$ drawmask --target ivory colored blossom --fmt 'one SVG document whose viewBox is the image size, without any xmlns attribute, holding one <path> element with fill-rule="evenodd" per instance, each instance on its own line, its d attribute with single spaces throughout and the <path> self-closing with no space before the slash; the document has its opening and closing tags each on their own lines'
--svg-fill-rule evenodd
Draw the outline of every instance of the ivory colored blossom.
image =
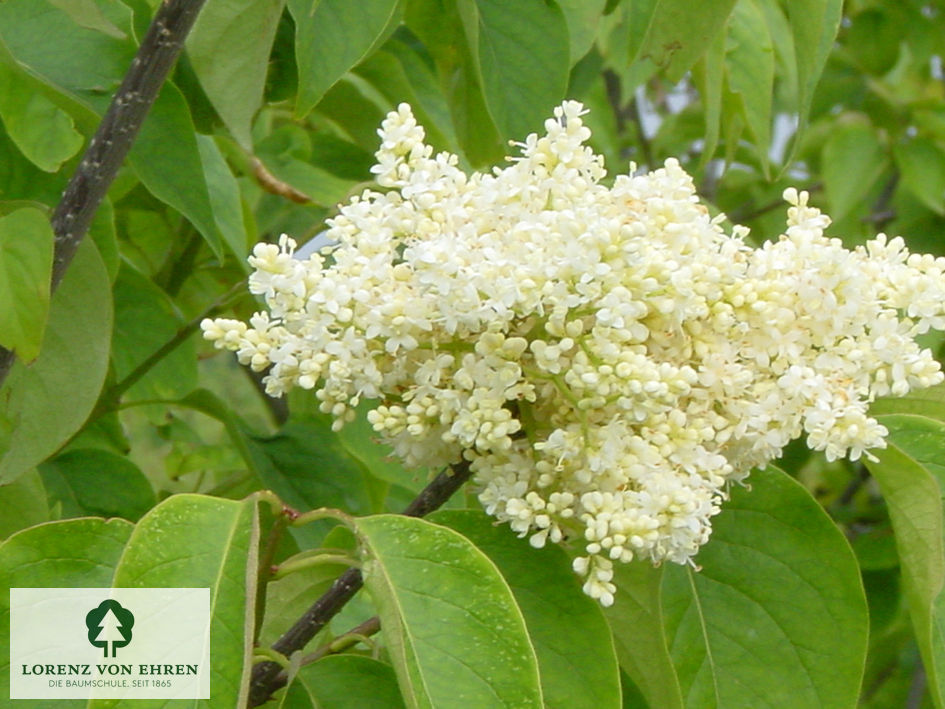
<svg viewBox="0 0 945 709">
<path fill-rule="evenodd" d="M 529 135 L 510 164 L 487 173 L 463 173 L 454 154 L 435 154 L 405 103 L 384 120 L 374 173 L 379 187 L 350 200 L 328 224 L 336 248 L 298 261 L 291 238 L 255 246 L 250 287 L 266 304 L 248 323 L 225 319 L 203 321 L 204 336 L 265 376 L 268 393 L 277 397 L 294 386 L 312 390 L 340 428 L 363 399 L 373 402 L 368 421 L 409 468 L 471 461 L 476 489 L 485 510 L 537 547 L 567 539 L 578 552 L 573 569 L 585 579 L 584 592 L 608 606 L 614 601 L 613 565 L 636 558 L 689 564 L 705 542 L 730 484 L 777 457 L 788 442 L 802 436 L 831 460 L 846 456 L 854 460 L 884 445 L 885 428 L 867 414 L 870 401 L 942 382 L 941 366 L 913 339 L 930 328 L 945 329 L 945 259 L 909 254 L 901 238 L 880 237 L 852 251 L 823 233 L 830 219 L 808 203 L 808 194 L 786 189 L 787 229 L 757 249 L 745 243 L 746 228 L 726 229 L 697 198 L 691 178 L 673 158 L 650 173 L 621 175 L 607 188 L 602 158 L 591 151 L 581 103 L 565 102 L 545 124 L 545 135 Z"/>
</svg>

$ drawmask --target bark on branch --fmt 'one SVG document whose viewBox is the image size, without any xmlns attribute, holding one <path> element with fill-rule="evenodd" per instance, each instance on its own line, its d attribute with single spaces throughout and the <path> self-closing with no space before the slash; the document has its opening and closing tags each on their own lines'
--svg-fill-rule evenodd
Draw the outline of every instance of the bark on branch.
<svg viewBox="0 0 945 709">
<path fill-rule="evenodd" d="M 51 218 L 55 241 L 51 286 L 53 292 L 62 279 L 90 225 L 93 217 L 129 151 L 147 114 L 184 46 L 184 42 L 205 0 L 164 0 L 155 15 L 130 67 L 96 131 Z M 0 386 L 9 372 L 15 359 L 13 352 L 0 347 Z"/>
<path fill-rule="evenodd" d="M 294 625 L 273 644 L 272 649 L 287 657 L 300 650 L 338 613 L 363 585 L 363 578 L 360 569 L 350 568 L 338 577 L 333 584 L 305 613 Z M 442 472 L 421 491 L 402 514 L 409 516 L 422 517 L 444 504 L 469 478 L 471 474 L 468 463 L 464 461 Z M 286 677 L 278 663 L 266 660 L 254 666 L 250 684 L 249 707 L 256 707 L 266 702 L 274 691 L 285 685 Z"/>
</svg>

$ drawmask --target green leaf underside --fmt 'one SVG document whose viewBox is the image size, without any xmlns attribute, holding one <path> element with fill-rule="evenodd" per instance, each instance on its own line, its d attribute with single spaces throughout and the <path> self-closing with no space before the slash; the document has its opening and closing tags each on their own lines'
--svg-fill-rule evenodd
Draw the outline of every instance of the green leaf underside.
<svg viewBox="0 0 945 709">
<path fill-rule="evenodd" d="M 304 118 L 339 79 L 368 55 L 395 17 L 400 5 L 399 0 L 366 0 L 355 3 L 344 0 L 322 0 L 315 4 L 308 0 L 287 0 L 296 25 L 296 51 L 299 79 L 299 88 L 296 106 L 296 115 Z"/>
<path fill-rule="evenodd" d="M 171 82 L 166 82 L 153 105 L 129 154 L 128 161 L 143 184 L 154 196 L 183 214 L 198 230 L 216 256 L 222 259 L 222 237 L 215 221 L 194 126 L 188 106 L 182 94 Z"/>
<path fill-rule="evenodd" d="M 495 563 L 505 578 L 523 615 L 538 661 L 545 707 L 565 709 L 603 709 L 620 706 L 621 698 L 619 672 L 610 631 L 598 604 L 583 593 L 578 578 L 571 569 L 570 559 L 560 547 L 550 544 L 542 549 L 534 549 L 525 538 L 520 539 L 506 525 L 494 526 L 494 520 L 481 511 L 467 510 L 448 510 L 433 513 L 427 519 L 455 530 L 471 541 Z"/>
<path fill-rule="evenodd" d="M 381 515 L 356 520 L 356 530 L 363 543 L 367 558 L 364 565 L 365 585 L 377 607 L 407 707 L 464 708 L 478 706 L 521 708 L 543 706 L 535 653 L 529 641 L 523 619 L 511 592 L 494 565 L 464 537 L 446 528 L 418 519 L 392 515 Z"/>
<path fill-rule="evenodd" d="M 84 240 L 53 299 L 42 352 L 28 369 L 18 362 L 0 391 L 0 483 L 11 480 L 44 460 L 78 431 L 96 402 L 107 371 L 112 324 L 112 305 L 109 279 L 95 246 L 90 240 Z M 6 426 L 11 432 L 4 447 L 2 439 L 2 430 Z M 69 392 L 68 406 L 63 405 L 62 392 Z"/>
<path fill-rule="evenodd" d="M 711 2 L 694 3 L 689 0 L 656 0 L 645 5 L 643 13 L 646 21 L 634 24 L 639 31 L 632 44 L 637 48 L 635 61 L 649 62 L 664 70 L 670 81 L 677 82 L 704 53 L 724 24 L 735 5 L 735 0 L 715 0 Z"/>
<path fill-rule="evenodd" d="M 614 582 L 618 587 L 620 593 L 613 606 L 604 611 L 612 632 L 621 667 L 633 680 L 652 706 L 667 709 L 681 709 L 684 705 L 679 683 L 664 633 L 661 592 L 663 568 L 655 568 L 645 560 L 628 564 L 615 564 Z"/>
<path fill-rule="evenodd" d="M 0 94 L 0 117 L 8 134 L 23 155 L 45 172 L 56 172 L 64 162 L 76 154 L 83 142 L 81 134 L 76 131 L 71 117 L 43 94 L 35 90 L 34 82 L 24 77 L 11 66 L 0 63 L 0 84 L 5 88 Z"/>
<path fill-rule="evenodd" d="M 241 145 L 248 150 L 251 146 L 250 124 L 262 101 L 271 48 L 285 0 L 213 0 L 202 9 L 187 39 L 187 50 L 192 66 L 205 92 L 226 126 Z"/>
<path fill-rule="evenodd" d="M 115 323 L 112 352 L 112 365 L 119 380 L 125 378 L 157 350 L 171 340 L 184 325 L 182 318 L 177 314 L 174 304 L 163 291 L 142 274 L 125 262 L 121 267 L 114 287 L 115 305 Z M 172 399 L 184 396 L 197 386 L 197 360 L 195 338 L 190 337 L 148 371 L 140 380 L 129 389 L 126 396 L 128 400 L 155 399 Z"/>
<path fill-rule="evenodd" d="M 897 414 L 878 416 L 877 420 L 891 430 L 886 449 L 873 449 L 879 462 L 867 461 L 867 466 L 880 485 L 894 530 L 908 606 L 927 677 L 929 689 L 939 705 L 945 697 L 945 570 L 945 524 L 943 520 L 942 486 L 929 466 L 929 461 L 942 460 L 945 453 L 945 423 L 914 415 Z"/>
<path fill-rule="evenodd" d="M 25 362 L 32 362 L 39 354 L 50 305 L 50 280 L 53 257 L 53 233 L 46 215 L 38 209 L 22 208 L 0 218 L 0 345 L 15 352 Z"/>
<path fill-rule="evenodd" d="M 555 3 L 546 3 L 542 0 L 526 0 L 512 3 L 507 0 L 475 0 L 476 13 L 462 13 L 468 41 L 473 50 L 486 107 L 503 139 L 523 140 L 528 133 L 538 130 L 551 111 L 563 98 L 567 87 L 570 48 L 567 26 L 561 9 Z"/>
<path fill-rule="evenodd" d="M 156 496 L 148 480 L 137 466 L 127 458 L 103 449 L 73 449 L 39 466 L 51 508 L 59 504 L 63 516 L 84 516 L 119 517 L 135 522 L 156 504 Z"/>
<path fill-rule="evenodd" d="M 864 200 L 870 189 L 887 166 L 884 149 L 875 132 L 868 122 L 854 119 L 838 126 L 828 138 L 823 148 L 822 159 L 824 182 L 830 209 L 831 218 L 835 221 L 840 221 Z"/>
</svg>

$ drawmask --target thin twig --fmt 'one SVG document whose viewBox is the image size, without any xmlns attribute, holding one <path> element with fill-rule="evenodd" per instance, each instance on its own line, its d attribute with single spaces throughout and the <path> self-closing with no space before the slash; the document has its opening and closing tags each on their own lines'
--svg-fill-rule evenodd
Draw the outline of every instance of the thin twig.
<svg viewBox="0 0 945 709">
<path fill-rule="evenodd" d="M 378 616 L 374 616 L 339 636 L 332 641 L 321 646 L 301 659 L 300 667 L 310 665 L 328 655 L 339 653 L 375 634 L 380 631 L 380 620 Z M 283 687 L 288 683 L 288 672 L 282 669 L 273 681 L 273 692 Z"/>
<path fill-rule="evenodd" d="M 298 621 L 272 645 L 272 650 L 286 657 L 303 648 L 344 606 L 364 584 L 360 569 L 350 568 L 338 577 L 332 585 L 305 613 Z M 403 513 L 409 516 L 423 516 L 438 508 L 468 480 L 471 474 L 469 463 L 464 461 L 440 473 L 410 504 Z M 282 668 L 277 662 L 265 661 L 254 666 L 250 683 L 249 707 L 256 707 L 266 702 L 274 691 L 284 685 L 276 682 Z"/>
<path fill-rule="evenodd" d="M 202 320 L 211 316 L 221 309 L 236 295 L 242 293 L 245 286 L 245 281 L 241 281 L 224 294 L 202 312 L 177 330 L 171 338 L 151 354 L 122 379 L 104 391 L 100 396 L 95 408 L 89 417 L 89 421 L 96 419 L 110 409 L 115 407 L 121 396 L 135 384 L 159 362 L 171 353 L 199 329 Z"/>
<path fill-rule="evenodd" d="M 78 167 L 69 182 L 51 218 L 55 241 L 51 283 L 51 292 L 57 288 L 88 230 L 94 215 L 129 151 L 147 114 L 178 57 L 188 34 L 205 0 L 164 0 L 158 9 L 123 81 L 107 110 Z M 12 351 L 0 347 L 0 385 L 6 378 L 16 358 Z"/>
<path fill-rule="evenodd" d="M 261 187 L 266 191 L 276 195 L 281 196 L 293 202 L 300 204 L 309 204 L 313 202 L 311 197 L 273 175 L 258 157 L 253 156 L 250 161 L 254 176 Z"/>
</svg>

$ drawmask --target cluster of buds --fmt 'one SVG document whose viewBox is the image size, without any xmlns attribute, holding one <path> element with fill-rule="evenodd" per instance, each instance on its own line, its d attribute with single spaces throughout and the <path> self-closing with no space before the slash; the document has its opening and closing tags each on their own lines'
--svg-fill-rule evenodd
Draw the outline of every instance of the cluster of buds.
<svg viewBox="0 0 945 709">
<path fill-rule="evenodd" d="M 941 366 L 914 339 L 931 328 L 945 329 L 945 259 L 909 254 L 901 239 L 882 236 L 852 251 L 823 233 L 830 219 L 808 204 L 808 195 L 789 188 L 786 232 L 756 249 L 745 242 L 746 228 L 723 229 L 724 215 L 712 217 L 676 159 L 647 174 L 618 176 L 606 187 L 602 158 L 589 149 L 581 104 L 566 101 L 545 124 L 545 135 L 530 135 L 508 167 L 466 175 L 453 154 L 433 154 L 407 104 L 385 118 L 374 172 L 380 189 L 352 198 L 329 223 L 333 249 L 297 260 L 292 239 L 254 247 L 250 288 L 267 306 L 247 323 L 222 318 L 203 322 L 204 335 L 265 376 L 267 391 L 276 397 L 294 386 L 312 390 L 340 428 L 362 400 L 375 402 L 368 421 L 408 467 L 441 466 L 467 459 L 484 509 L 538 546 L 567 539 L 578 547 L 573 569 L 585 578 L 584 592 L 607 606 L 614 601 L 613 564 L 639 558 L 688 564 L 708 538 L 730 483 L 777 457 L 788 442 L 801 436 L 830 459 L 859 457 L 884 444 L 885 430 L 867 411 L 872 399 L 942 382 Z"/>
</svg>

